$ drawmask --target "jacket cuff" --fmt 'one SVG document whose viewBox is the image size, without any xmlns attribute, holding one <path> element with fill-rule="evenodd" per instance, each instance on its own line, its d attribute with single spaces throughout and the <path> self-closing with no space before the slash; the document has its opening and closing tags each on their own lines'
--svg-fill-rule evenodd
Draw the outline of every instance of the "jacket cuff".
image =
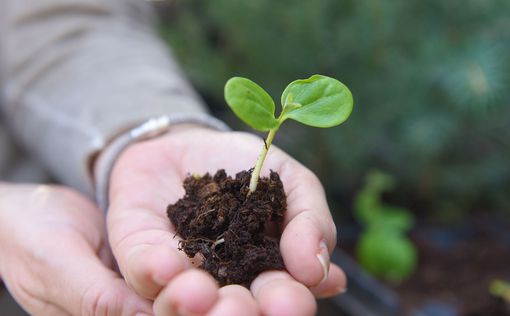
<svg viewBox="0 0 510 316">
<path fill-rule="evenodd" d="M 93 181 L 96 201 L 101 209 L 106 213 L 109 202 L 109 183 L 112 170 L 115 163 L 122 152 L 130 145 L 134 143 L 156 137 L 168 132 L 171 127 L 179 124 L 190 123 L 200 125 L 221 131 L 229 131 L 230 129 L 225 123 L 205 113 L 179 113 L 181 114 L 166 115 L 150 119 L 130 130 L 118 136 L 103 149 L 97 158 L 93 167 Z"/>
</svg>

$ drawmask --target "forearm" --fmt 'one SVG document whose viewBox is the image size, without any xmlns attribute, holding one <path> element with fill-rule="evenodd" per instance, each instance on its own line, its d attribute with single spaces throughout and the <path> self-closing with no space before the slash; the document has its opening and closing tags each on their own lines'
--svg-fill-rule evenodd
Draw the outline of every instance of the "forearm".
<svg viewBox="0 0 510 316">
<path fill-rule="evenodd" d="M 156 37 L 150 25 L 151 17 L 150 9 L 145 1 L 77 1 L 67 0 L 53 1 L 3 0 L 0 27 L 1 66 L 3 71 L 4 116 L 19 141 L 51 171 L 61 181 L 88 193 L 92 192 L 89 176 L 92 159 L 101 149 L 119 134 L 139 124 L 149 118 L 165 114 L 205 112 L 201 102 L 183 78 L 176 64 L 171 59 L 166 48 Z"/>
</svg>

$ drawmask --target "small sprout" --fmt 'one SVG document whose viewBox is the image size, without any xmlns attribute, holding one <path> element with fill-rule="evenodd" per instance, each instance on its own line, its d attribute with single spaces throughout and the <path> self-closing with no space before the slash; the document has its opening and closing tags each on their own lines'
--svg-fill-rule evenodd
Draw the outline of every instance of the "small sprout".
<svg viewBox="0 0 510 316">
<path fill-rule="evenodd" d="M 269 132 L 252 173 L 249 188 L 249 193 L 255 192 L 257 186 L 261 169 L 272 141 L 281 124 L 287 119 L 292 119 L 309 126 L 325 128 L 339 125 L 347 119 L 352 111 L 353 105 L 352 95 L 348 88 L 338 80 L 322 75 L 314 75 L 309 78 L 294 81 L 289 84 L 282 93 L 281 100 L 282 109 L 278 117 L 275 117 L 275 103 L 269 94 L 261 87 L 249 79 L 238 77 L 231 78 L 225 85 L 225 97 L 226 101 L 236 115 L 243 121 L 254 129 L 264 132 Z"/>
</svg>

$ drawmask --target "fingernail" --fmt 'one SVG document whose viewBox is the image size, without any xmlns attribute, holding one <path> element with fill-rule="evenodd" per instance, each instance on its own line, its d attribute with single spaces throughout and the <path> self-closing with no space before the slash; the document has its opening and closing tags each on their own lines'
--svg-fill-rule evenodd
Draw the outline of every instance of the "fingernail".
<svg viewBox="0 0 510 316">
<path fill-rule="evenodd" d="M 333 290 L 323 293 L 322 293 L 319 295 L 317 295 L 317 298 L 321 299 L 326 298 L 330 298 L 334 296 L 343 294 L 347 292 L 347 288 L 343 287 L 339 286 L 341 287 L 334 288 Z"/>
<path fill-rule="evenodd" d="M 138 313 L 134 316 L 153 316 L 150 314 L 142 313 Z"/>
<path fill-rule="evenodd" d="M 319 244 L 319 252 L 317 253 L 317 257 L 322 267 L 323 272 L 323 276 L 321 280 L 318 285 L 319 285 L 323 284 L 326 280 L 328 276 L 329 271 L 330 259 L 328 248 L 326 243 L 325 240 L 321 240 Z"/>
</svg>

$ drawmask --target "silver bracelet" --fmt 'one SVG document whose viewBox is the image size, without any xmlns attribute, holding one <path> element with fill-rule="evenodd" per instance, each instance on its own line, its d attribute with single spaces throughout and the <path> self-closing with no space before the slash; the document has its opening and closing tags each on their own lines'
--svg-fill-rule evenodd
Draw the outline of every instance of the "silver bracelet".
<svg viewBox="0 0 510 316">
<path fill-rule="evenodd" d="M 187 123 L 196 124 L 222 131 L 227 131 L 231 129 L 223 122 L 213 117 L 206 114 L 190 113 L 180 113 L 171 115 L 152 118 L 138 126 L 116 137 L 100 154 L 94 166 L 94 184 L 96 201 L 101 209 L 106 213 L 109 202 L 109 181 L 114 164 L 124 149 L 136 142 L 152 138 L 163 134 L 169 131 L 170 127 L 179 124 L 183 124 Z"/>
</svg>

